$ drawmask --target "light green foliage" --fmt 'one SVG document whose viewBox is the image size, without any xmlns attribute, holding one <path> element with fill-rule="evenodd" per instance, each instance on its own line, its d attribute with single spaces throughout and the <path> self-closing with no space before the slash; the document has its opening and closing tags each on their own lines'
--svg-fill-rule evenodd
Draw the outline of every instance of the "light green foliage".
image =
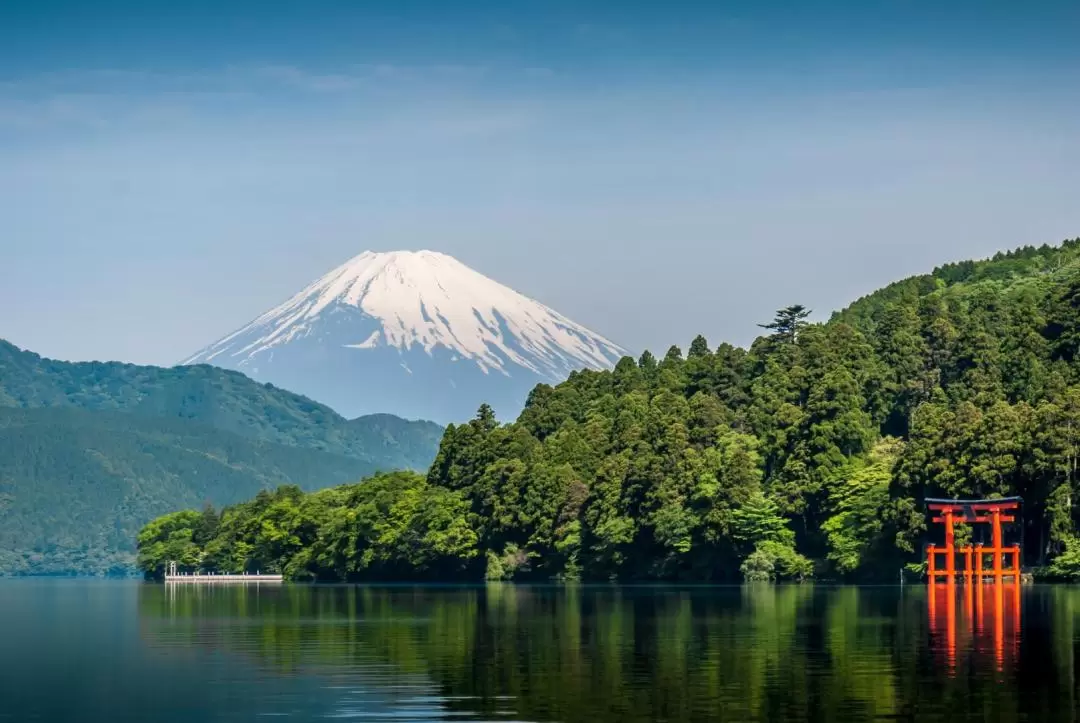
<svg viewBox="0 0 1080 723">
<path fill-rule="evenodd" d="M 783 581 L 801 581 L 810 577 L 814 571 L 812 562 L 794 550 L 791 546 L 775 541 L 766 541 L 760 542 L 743 563 L 740 569 L 746 582 Z"/>
<path fill-rule="evenodd" d="M 1047 567 L 1041 570 L 1041 578 L 1049 580 L 1075 582 L 1080 581 L 1080 537 L 1070 536 L 1062 540 L 1064 549 Z"/>
<path fill-rule="evenodd" d="M 202 549 L 195 541 L 195 532 L 203 516 L 196 511 L 190 510 L 167 514 L 152 521 L 138 533 L 138 565 L 149 577 L 161 577 L 170 562 L 176 562 L 179 569 L 185 572 L 193 572 L 200 568 L 203 555 Z"/>
<path fill-rule="evenodd" d="M 830 495 L 830 501 L 834 514 L 824 523 L 829 549 L 827 557 L 838 574 L 851 575 L 860 572 L 864 565 L 873 563 L 874 546 L 883 544 L 882 532 L 889 503 L 889 488 L 895 461 L 902 444 L 890 437 L 881 441 L 865 462 L 859 462 L 835 484 Z"/>
<path fill-rule="evenodd" d="M 758 492 L 751 497 L 740 507 L 733 511 L 733 522 L 732 539 L 753 549 L 760 542 L 774 542 L 789 546 L 794 546 L 794 534 L 788 527 L 787 521 L 780 515 L 778 506 Z"/>
<path fill-rule="evenodd" d="M 441 488 L 431 488 L 422 476 L 407 472 L 377 475 L 360 483 L 307 493 L 291 485 L 258 494 L 252 501 L 225 508 L 211 534 L 200 536 L 191 532 L 207 513 L 186 512 L 174 513 L 150 522 L 139 535 L 139 567 L 148 576 L 158 575 L 164 562 L 175 558 L 188 569 L 198 568 L 220 572 L 278 572 L 295 579 L 349 579 L 412 578 L 433 575 L 451 578 L 467 574 L 477 554 L 477 535 L 467 520 L 467 506 L 458 493 Z"/>
<path fill-rule="evenodd" d="M 492 581 L 499 581 L 510 580 L 521 571 L 527 570 L 529 562 L 529 554 L 512 543 L 507 545 L 501 555 L 489 549 L 486 555 L 485 580 Z"/>
</svg>

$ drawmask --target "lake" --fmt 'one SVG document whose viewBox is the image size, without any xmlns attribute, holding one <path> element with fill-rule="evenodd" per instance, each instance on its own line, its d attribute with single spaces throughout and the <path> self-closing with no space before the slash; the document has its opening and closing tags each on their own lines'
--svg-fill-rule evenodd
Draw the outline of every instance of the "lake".
<svg viewBox="0 0 1080 723">
<path fill-rule="evenodd" d="M 1077 707 L 1076 657 L 1080 631 L 1080 588 L 1051 586 L 954 587 L 852 587 L 804 586 L 684 587 L 348 586 L 178 587 L 131 582 L 0 580 L 0 721 L 179 722 L 355 719 L 359 721 L 639 721 L 1074 720 Z"/>
</svg>

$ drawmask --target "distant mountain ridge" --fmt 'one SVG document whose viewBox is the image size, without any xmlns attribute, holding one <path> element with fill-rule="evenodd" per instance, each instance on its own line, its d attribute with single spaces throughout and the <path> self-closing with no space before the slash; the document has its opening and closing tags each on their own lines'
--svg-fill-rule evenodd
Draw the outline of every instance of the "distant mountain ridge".
<svg viewBox="0 0 1080 723">
<path fill-rule="evenodd" d="M 118 572 L 132 569 L 134 532 L 148 520 L 178 506 L 225 505 L 287 482 L 311 490 L 360 479 L 379 470 L 424 469 L 432 461 L 443 429 L 437 424 L 381 414 L 347 420 L 329 408 L 301 396 L 253 381 L 239 373 L 204 365 L 169 369 L 108 362 L 71 363 L 46 359 L 0 340 L 0 574 L 37 573 L 57 574 Z"/>
<path fill-rule="evenodd" d="M 189 357 L 182 364 L 208 363 L 241 371 L 253 377 L 311 396 L 350 416 L 377 410 L 447 423 L 471 417 L 481 403 L 490 403 L 503 418 L 513 418 L 523 406 L 528 393 L 538 382 L 559 383 L 576 369 L 610 369 L 625 353 L 621 347 L 549 308 L 473 270 L 448 255 L 430 251 L 364 252 L 328 273 L 297 294 L 244 327 Z"/>
<path fill-rule="evenodd" d="M 47 359 L 0 340 L 0 406 L 27 408 L 67 406 L 86 409 L 124 411 L 144 416 L 187 418 L 256 439 L 344 453 L 377 461 L 395 461 L 406 467 L 413 461 L 409 445 L 417 434 L 424 444 L 437 443 L 442 427 L 428 421 L 409 421 L 390 414 L 375 414 L 348 420 L 328 407 L 300 395 L 251 380 L 240 373 L 205 365 L 167 368 L 111 362 L 66 362 Z M 390 443 L 378 452 L 370 449 L 368 445 L 377 439 Z"/>
</svg>

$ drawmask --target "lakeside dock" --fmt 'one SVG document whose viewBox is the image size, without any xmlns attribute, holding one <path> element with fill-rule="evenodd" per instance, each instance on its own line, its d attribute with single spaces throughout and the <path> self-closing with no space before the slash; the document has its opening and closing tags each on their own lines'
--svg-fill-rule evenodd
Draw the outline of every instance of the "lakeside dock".
<svg viewBox="0 0 1080 723">
<path fill-rule="evenodd" d="M 164 579 L 165 583 L 172 584 L 239 584 L 262 583 L 283 583 L 283 576 L 279 574 L 167 574 Z"/>
<path fill-rule="evenodd" d="M 283 583 L 283 576 L 279 574 L 244 573 L 238 574 L 200 573 L 179 573 L 176 562 L 169 562 L 164 577 L 164 582 L 170 584 L 224 584 Z"/>
</svg>

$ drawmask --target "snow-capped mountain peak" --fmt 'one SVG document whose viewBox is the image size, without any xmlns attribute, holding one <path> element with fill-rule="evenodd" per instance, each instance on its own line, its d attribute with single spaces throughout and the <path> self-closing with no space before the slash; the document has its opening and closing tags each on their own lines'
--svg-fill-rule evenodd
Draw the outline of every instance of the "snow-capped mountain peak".
<svg viewBox="0 0 1080 723">
<path fill-rule="evenodd" d="M 470 364 L 480 373 L 517 379 L 525 384 L 517 409 L 535 381 L 558 382 L 574 369 L 609 368 L 624 352 L 616 344 L 543 305 L 479 273 L 450 256 L 437 252 L 425 251 L 364 252 L 319 278 L 305 289 L 237 331 L 185 360 L 184 364 L 209 363 L 238 369 L 250 375 L 307 394 L 304 387 L 325 386 L 326 372 L 353 368 L 362 378 L 374 367 L 385 368 L 391 351 L 405 375 L 398 383 L 403 387 L 415 386 L 417 373 L 435 374 L 434 393 L 440 376 L 448 393 L 460 386 L 458 378 Z M 408 413 L 394 408 L 372 409 L 365 403 L 360 410 L 338 403 L 344 413 L 376 411 Z M 488 399 L 481 387 L 476 398 L 467 402 L 472 410 Z M 312 393 L 314 397 L 333 405 L 336 401 Z M 405 388 L 400 390 L 401 398 L 411 396 Z"/>
</svg>

